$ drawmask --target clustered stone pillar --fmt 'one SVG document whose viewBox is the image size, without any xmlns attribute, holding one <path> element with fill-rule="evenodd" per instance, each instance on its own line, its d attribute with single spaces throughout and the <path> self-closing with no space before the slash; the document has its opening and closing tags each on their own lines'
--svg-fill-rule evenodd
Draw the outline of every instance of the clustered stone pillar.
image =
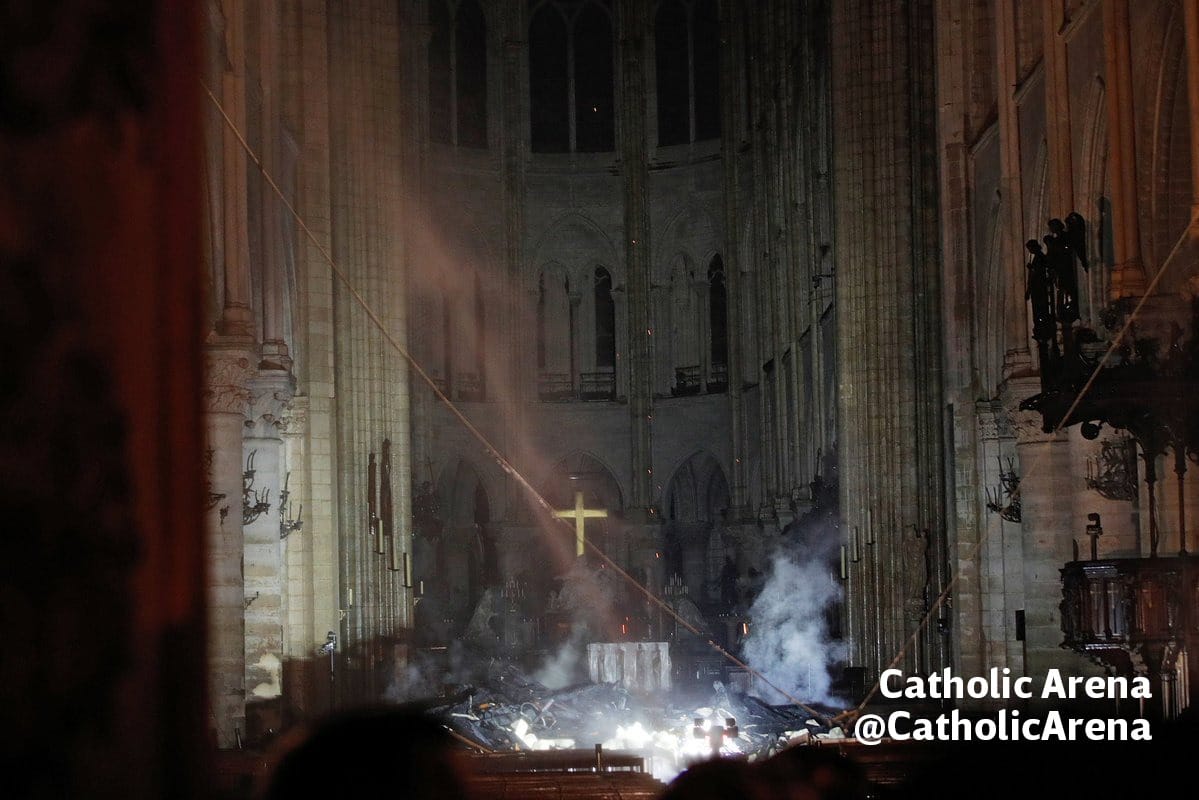
<svg viewBox="0 0 1199 800">
<path fill-rule="evenodd" d="M 249 266 L 247 168 L 247 155 L 237 135 L 222 118 L 220 129 L 220 165 L 209 165 L 220 177 L 222 221 L 220 226 L 223 246 L 224 305 L 216 330 L 221 336 L 252 337 L 254 320 L 251 305 L 251 279 Z M 246 131 L 245 10 L 242 0 L 223 0 L 221 7 L 224 29 L 223 47 L 219 55 L 224 65 L 217 90 L 222 109 L 233 127 L 242 132 Z"/>
<path fill-rule="evenodd" d="M 1105 97 L 1108 113 L 1109 162 L 1108 167 L 1112 188 L 1113 242 L 1116 265 L 1113 273 L 1111 286 L 1112 300 L 1142 296 L 1146 288 L 1146 276 L 1141 261 L 1139 210 L 1136 170 L 1136 146 L 1129 10 L 1129 0 L 1103 0 L 1105 58 Z"/>
<path fill-rule="evenodd" d="M 740 522 L 750 519 L 746 458 L 745 411 L 742 390 L 742 330 L 740 266 L 741 243 L 739 194 L 740 172 L 737 154 L 741 119 L 740 103 L 726 102 L 721 104 L 723 189 L 724 205 L 723 229 L 725 246 L 723 256 L 728 306 L 726 312 L 727 350 L 727 390 L 730 407 L 730 434 L 732 459 L 730 479 L 730 519 Z M 721 59 L 721 97 L 731 98 L 737 95 L 739 65 L 743 63 L 740 51 L 741 37 L 733 37 L 724 50 L 729 57 Z M 720 0 L 721 28 L 734 31 L 736 4 L 726 0 Z"/>
<path fill-rule="evenodd" d="M 934 71 L 926 41 L 932 38 L 931 2 L 837 3 L 832 12 L 832 100 L 835 130 L 834 153 L 838 248 L 836 252 L 840 501 L 848 548 L 860 558 L 850 564 L 846 608 L 853 634 L 850 661 L 873 677 L 903 650 L 905 669 L 937 669 L 945 663 L 940 638 L 928 630 L 911 646 L 926 600 L 937 596 L 943 571 L 945 537 L 940 332 L 940 293 L 936 219 L 935 131 L 931 120 L 914 114 L 914 108 L 930 107 Z"/>
<path fill-rule="evenodd" d="M 535 285 L 530 292 L 524 278 L 525 238 L 526 163 L 529 146 L 527 127 L 529 97 L 524 89 L 526 74 L 523 58 L 528 3 L 505 3 L 502 21 L 502 127 L 499 133 L 502 156 L 504 191 L 506 290 L 509 301 L 498 304 L 506 316 L 501 330 L 534 330 L 538 322 L 537 308 L 538 292 Z M 517 337 L 502 337 L 508 349 L 503 354 L 505 390 L 499 400 L 505 404 L 506 441 L 500 443 L 519 468 L 524 469 L 529 458 L 523 450 L 532 437 L 528 436 L 530 400 L 536 398 L 538 389 L 536 350 Z M 559 372 L 568 370 L 570 337 L 546 336 L 546 371 Z M 509 475 L 505 474 L 507 523 L 515 525 L 528 501 L 524 488 Z M 550 330 L 563 330 L 566 324 L 560 318 Z M 562 303 L 546 303 L 561 315 Z M 565 291 L 564 284 L 553 287 L 559 292 Z M 548 351 L 557 348 L 553 358 Z"/>
<path fill-rule="evenodd" d="M 1059 647 L 1062 640 L 1060 614 L 1061 588 L 1060 567 L 1073 559 L 1070 532 L 1078 529 L 1075 509 L 1078 475 L 1067 432 L 1044 433 L 1040 413 L 1019 410 L 1019 401 L 1040 391 L 1039 377 L 1010 378 L 1004 389 L 1006 410 L 1015 432 L 1019 471 L 1029 479 L 1021 481 L 1022 546 L 1025 634 L 1024 649 L 1026 674 L 1039 675 L 1054 667 L 1077 673 L 1080 665 L 1076 655 Z"/>
<path fill-rule="evenodd" d="M 248 735 L 254 739 L 270 730 L 279 731 L 283 722 L 279 702 L 282 692 L 282 643 L 283 549 L 280 500 L 287 470 L 281 428 L 287 404 L 293 392 L 290 375 L 281 370 L 259 372 L 251 382 L 251 401 L 248 405 L 243 446 L 247 467 L 253 469 L 250 504 L 261 498 L 268 507 L 244 525 L 245 627 L 246 690 Z"/>
<path fill-rule="evenodd" d="M 650 222 L 647 204 L 648 166 L 647 162 L 644 54 L 648 26 L 644 4 L 627 0 L 622 0 L 620 17 L 623 21 L 620 44 L 622 121 L 619 145 L 624 181 L 625 217 L 625 258 L 629 307 L 627 357 L 629 361 L 629 395 L 632 480 L 630 506 L 635 509 L 649 509 L 653 499 L 652 424 L 653 405 L 652 396 L 653 344 L 649 310 L 650 294 Z"/>
<path fill-rule="evenodd" d="M 1182 0 L 1185 30 L 1189 121 L 1192 155 L 1191 160 L 1192 182 L 1192 215 L 1199 213 L 1199 154 L 1199 125 L 1199 0 Z"/>
<path fill-rule="evenodd" d="M 216 178 L 213 192 L 219 195 L 220 221 L 213 232 L 222 261 L 215 266 L 224 287 L 222 310 L 207 345 L 204 400 L 208 445 L 211 450 L 211 490 L 214 500 L 209 519 L 209 670 L 211 718 L 220 748 L 237 747 L 245 735 L 244 539 L 242 522 L 244 457 L 243 436 L 246 410 L 250 400 L 250 382 L 258 359 L 254 349 L 254 318 L 252 310 L 247 205 L 247 156 L 234 130 L 220 118 L 218 164 L 208 165 Z M 215 57 L 220 70 L 216 95 L 232 126 L 246 131 L 245 7 L 241 0 L 224 0 L 221 4 L 222 45 Z"/>
<path fill-rule="evenodd" d="M 332 256 L 349 282 L 374 310 L 371 316 L 340 280 L 333 284 L 335 320 L 334 366 L 337 389 L 335 418 L 336 508 L 340 609 L 345 611 L 339 645 L 354 669 L 343 669 L 337 691 L 343 701 L 379 700 L 398 667 L 397 641 L 411 624 L 411 591 L 405 585 L 404 554 L 411 555 L 411 451 L 408 365 L 395 346 L 407 349 L 407 245 L 404 220 L 418 209 L 405 204 L 405 179 L 413 172 L 405 167 L 405 108 L 400 104 L 403 91 L 400 23 L 397 4 L 380 0 L 329 6 L 329 43 L 338 56 L 330 60 L 331 146 L 338 155 L 330 170 Z M 370 452 L 381 456 L 385 440 L 391 444 L 392 539 L 380 554 L 367 528 L 367 465 Z"/>
<path fill-rule="evenodd" d="M 218 747 L 234 748 L 245 733 L 245 654 L 242 502 L 243 490 L 243 434 L 246 411 L 250 400 L 249 386 L 252 354 L 246 342 L 234 342 L 224 345 L 210 343 L 206 357 L 204 401 L 207 439 L 211 453 L 210 502 L 208 533 L 208 651 L 211 721 L 215 727 Z"/>
</svg>

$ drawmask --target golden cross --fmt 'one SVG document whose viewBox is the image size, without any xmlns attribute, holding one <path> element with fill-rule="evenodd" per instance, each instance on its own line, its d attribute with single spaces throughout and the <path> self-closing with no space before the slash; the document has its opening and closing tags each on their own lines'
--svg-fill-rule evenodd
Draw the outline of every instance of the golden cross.
<svg viewBox="0 0 1199 800">
<path fill-rule="evenodd" d="M 585 509 L 583 492 L 575 491 L 575 507 L 569 510 L 559 511 L 554 511 L 554 516 L 558 518 L 574 518 L 576 531 L 576 555 L 581 557 L 584 553 L 584 546 L 585 542 L 584 529 L 586 518 L 606 518 L 608 514 L 607 510 Z"/>
</svg>

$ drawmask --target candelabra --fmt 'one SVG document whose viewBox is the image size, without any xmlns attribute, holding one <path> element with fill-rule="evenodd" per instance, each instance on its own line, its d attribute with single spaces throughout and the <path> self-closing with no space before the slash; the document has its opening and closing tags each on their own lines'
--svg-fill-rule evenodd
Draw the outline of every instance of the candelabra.
<svg viewBox="0 0 1199 800">
<path fill-rule="evenodd" d="M 291 518 L 289 514 L 289 501 L 290 493 L 288 488 L 290 476 L 290 472 L 286 472 L 284 485 L 280 493 L 279 502 L 280 534 L 280 540 L 285 539 L 290 533 L 300 530 L 303 525 L 302 515 L 303 507 L 301 503 L 296 518 Z"/>
<path fill-rule="evenodd" d="M 986 489 L 986 508 L 993 513 L 998 513 L 1002 519 L 1018 523 L 1022 520 L 1019 488 L 1020 480 L 1014 469 L 1013 461 L 1009 458 L 1007 462 L 1007 469 L 1003 470 L 1003 462 L 1000 460 L 1000 485 L 992 489 Z"/>
<path fill-rule="evenodd" d="M 205 451 L 203 462 L 203 466 L 205 474 L 206 510 L 211 511 L 220 501 L 226 497 L 226 493 L 217 493 L 212 491 L 212 477 L 214 453 L 214 449 L 210 448 Z"/>
<path fill-rule="evenodd" d="M 268 512 L 270 507 L 269 498 L 269 488 L 262 490 L 257 490 L 253 488 L 255 476 L 254 462 L 257 451 L 252 451 L 247 458 L 246 468 L 243 474 L 243 525 L 248 525 L 252 523 L 263 514 Z"/>
</svg>

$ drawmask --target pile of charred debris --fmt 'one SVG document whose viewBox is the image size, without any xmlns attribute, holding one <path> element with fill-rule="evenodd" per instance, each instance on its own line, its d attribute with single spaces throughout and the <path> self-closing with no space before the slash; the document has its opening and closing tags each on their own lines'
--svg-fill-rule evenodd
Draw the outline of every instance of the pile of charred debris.
<svg viewBox="0 0 1199 800">
<path fill-rule="evenodd" d="M 691 763 L 717 754 L 763 759 L 788 746 L 819 740 L 844 738 L 843 731 L 828 721 L 837 712 L 817 706 L 818 715 L 794 705 L 771 705 L 753 696 L 738 693 L 717 680 L 710 689 L 643 694 L 627 690 L 619 684 L 582 684 L 551 691 L 512 663 L 496 660 L 485 671 L 485 677 L 473 684 L 448 687 L 443 696 L 423 702 L 427 712 L 480 752 L 512 752 L 603 748 L 607 751 L 632 752 L 645 756 L 655 776 L 668 778 Z"/>
</svg>

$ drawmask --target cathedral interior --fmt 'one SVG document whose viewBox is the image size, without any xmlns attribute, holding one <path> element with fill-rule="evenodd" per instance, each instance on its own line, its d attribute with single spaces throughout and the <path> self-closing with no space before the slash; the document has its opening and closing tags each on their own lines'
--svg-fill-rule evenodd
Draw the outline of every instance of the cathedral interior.
<svg viewBox="0 0 1199 800">
<path fill-rule="evenodd" d="M 878 705 L 881 674 L 1146 677 L 1153 697 L 1133 708 L 1093 697 L 1086 714 L 1174 720 L 1199 700 L 1199 523 L 1199 341 L 1199 0 L 257 0 L 13 3 L 0 36 L 0 327 L 10 333 L 0 388 L 2 507 L 17 525 L 3 569 L 5 763 L 33 763 L 29 797 L 119 782 L 122 797 L 189 796 L 220 755 L 264 744 L 332 710 L 433 698 L 502 662 L 551 688 L 612 681 L 636 692 L 729 689 L 824 708 L 851 734 L 855 716 Z M 963 697 L 955 705 L 974 715 L 996 714 L 1006 701 Z"/>
</svg>

